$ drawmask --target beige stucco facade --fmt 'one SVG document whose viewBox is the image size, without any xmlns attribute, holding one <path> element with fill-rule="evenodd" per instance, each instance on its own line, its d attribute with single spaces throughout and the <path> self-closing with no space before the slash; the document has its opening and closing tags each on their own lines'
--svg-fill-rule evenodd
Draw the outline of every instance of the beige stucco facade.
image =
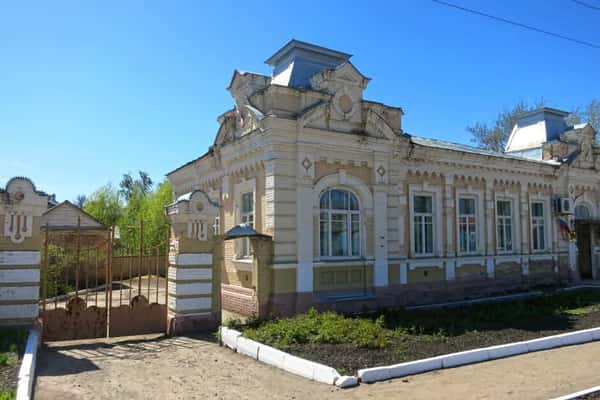
<svg viewBox="0 0 600 400">
<path fill-rule="evenodd" d="M 349 60 L 350 55 L 292 40 L 267 61 L 274 67 L 273 77 L 235 71 L 228 87 L 236 106 L 219 117 L 220 128 L 208 153 L 167 174 L 177 197 L 199 189 L 220 205 L 218 219 L 211 228 L 217 236 L 246 221 L 248 208 L 242 200 L 244 193 L 252 199 L 252 223 L 255 231 L 272 237 L 272 242 L 260 251 L 269 252 L 267 264 L 256 263 L 256 254 L 242 254 L 242 239 L 224 242 L 222 262 L 223 306 L 242 313 L 290 314 L 313 306 L 349 310 L 386 305 L 404 305 L 487 294 L 540 284 L 559 284 L 582 278 L 596 278 L 600 262 L 595 250 L 600 240 L 594 221 L 600 210 L 600 149 L 595 143 L 596 133 L 590 125 L 567 127 L 559 135 L 537 144 L 541 155 L 538 160 L 523 152 L 523 145 L 512 152 L 497 154 L 463 146 L 407 135 L 402 129 L 402 109 L 363 99 L 363 92 L 369 81 Z M 341 219 L 337 210 L 322 209 L 321 195 L 335 189 L 355 196 L 359 205 L 346 212 L 348 224 L 341 227 L 325 217 L 324 212 Z M 590 241 L 589 268 L 579 269 L 574 233 L 576 224 L 587 227 Z M 544 109 L 531 118 L 559 118 L 559 110 Z M 588 214 L 576 223 L 572 210 L 583 204 Z M 417 215 L 422 199 L 430 202 L 424 216 Z M 516 127 L 510 143 L 519 143 L 520 127 Z M 567 201 L 573 209 L 557 209 L 556 203 Z M 469 216 L 459 211 L 462 203 L 470 207 Z M 508 211 L 508 216 L 498 214 L 499 203 Z M 316 63 L 323 63 L 321 69 L 306 71 Z M 426 221 L 420 231 L 416 221 Z M 327 243 L 322 236 L 332 235 Z"/>
</svg>

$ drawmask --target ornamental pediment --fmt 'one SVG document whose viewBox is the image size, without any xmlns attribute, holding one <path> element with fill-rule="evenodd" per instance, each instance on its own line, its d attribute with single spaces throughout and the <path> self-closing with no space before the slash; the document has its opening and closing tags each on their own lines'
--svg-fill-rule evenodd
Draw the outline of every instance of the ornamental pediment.
<svg viewBox="0 0 600 400">
<path fill-rule="evenodd" d="M 350 86 L 358 89 L 362 92 L 367 86 L 370 80 L 370 79 L 366 77 L 350 62 L 346 62 L 333 69 L 325 69 L 314 75 L 310 80 L 311 85 L 314 90 L 326 91 L 330 93 L 334 93 L 341 88 Z"/>
</svg>

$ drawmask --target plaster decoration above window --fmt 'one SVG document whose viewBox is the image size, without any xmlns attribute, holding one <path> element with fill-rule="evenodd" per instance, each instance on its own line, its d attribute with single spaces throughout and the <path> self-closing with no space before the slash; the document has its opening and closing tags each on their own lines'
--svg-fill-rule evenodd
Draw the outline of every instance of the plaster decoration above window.
<svg viewBox="0 0 600 400">
<path fill-rule="evenodd" d="M 298 159 L 299 161 L 298 172 L 298 176 L 308 178 L 314 178 L 315 170 L 315 163 L 311 156 L 305 154 L 301 154 Z"/>
<path fill-rule="evenodd" d="M 375 163 L 375 182 L 379 184 L 383 184 L 388 183 L 388 176 L 387 165 L 384 165 L 384 163 Z"/>
<path fill-rule="evenodd" d="M 4 236 L 9 237 L 12 243 L 18 244 L 23 242 L 27 238 L 32 236 L 33 224 L 33 215 L 20 212 L 13 212 L 5 215 L 4 228 Z"/>
</svg>

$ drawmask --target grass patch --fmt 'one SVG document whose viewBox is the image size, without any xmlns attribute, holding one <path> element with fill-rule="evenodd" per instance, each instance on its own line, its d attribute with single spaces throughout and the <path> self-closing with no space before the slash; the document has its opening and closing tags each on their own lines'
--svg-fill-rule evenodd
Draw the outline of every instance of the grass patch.
<svg viewBox="0 0 600 400">
<path fill-rule="evenodd" d="M 4 391 L 0 391 L 0 400 L 15 400 L 16 398 L 16 391 L 12 390 L 2 390 Z"/>
<path fill-rule="evenodd" d="M 16 379 L 19 363 L 20 356 L 24 353 L 29 331 L 25 328 L 2 327 L 0 330 L 0 400 L 12 400 L 16 396 L 15 392 L 17 379 Z"/>
<path fill-rule="evenodd" d="M 25 347 L 28 336 L 29 331 L 25 328 L 6 327 L 4 328 L 0 328 L 0 354 L 5 353 L 17 353 L 19 354 L 24 352 Z"/>
</svg>

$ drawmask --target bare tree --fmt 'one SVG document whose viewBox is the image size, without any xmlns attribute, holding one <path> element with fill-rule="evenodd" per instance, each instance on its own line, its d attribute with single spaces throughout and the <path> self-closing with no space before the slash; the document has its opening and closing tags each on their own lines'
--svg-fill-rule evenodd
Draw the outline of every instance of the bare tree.
<svg viewBox="0 0 600 400">
<path fill-rule="evenodd" d="M 78 194 L 73 202 L 74 206 L 75 205 L 79 208 L 83 208 L 85 204 L 87 201 L 87 196 L 83 194 L 80 194 L 79 196 Z"/>
<path fill-rule="evenodd" d="M 531 105 L 523 101 L 520 102 L 510 109 L 504 109 L 497 117 L 492 127 L 486 123 L 478 122 L 473 125 L 467 127 L 466 130 L 472 134 L 472 140 L 478 147 L 493 151 L 502 152 L 513 128 L 520 115 L 538 108 L 545 106 L 546 102 L 543 98 Z"/>
<path fill-rule="evenodd" d="M 148 173 L 142 171 L 138 171 L 139 178 L 135 179 L 130 172 L 126 174 L 124 174 L 119 186 L 120 186 L 119 192 L 123 195 L 126 200 L 129 200 L 135 191 L 139 190 L 144 197 L 147 194 L 152 190 L 153 186 L 153 182 Z"/>
</svg>

